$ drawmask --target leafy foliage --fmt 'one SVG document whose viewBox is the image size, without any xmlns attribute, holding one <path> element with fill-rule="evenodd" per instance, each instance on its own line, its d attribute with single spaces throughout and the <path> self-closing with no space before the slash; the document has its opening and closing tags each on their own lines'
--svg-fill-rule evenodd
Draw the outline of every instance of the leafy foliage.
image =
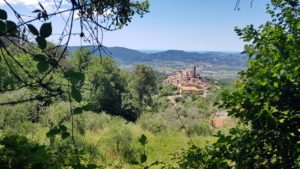
<svg viewBox="0 0 300 169">
<path fill-rule="evenodd" d="M 155 134 L 162 133 L 160 132 L 164 131 L 167 127 L 165 119 L 162 118 L 161 115 L 157 115 L 149 113 L 144 113 L 139 119 L 139 121 L 138 121 L 143 129 L 150 131 Z"/>
<path fill-rule="evenodd" d="M 236 32 L 244 41 L 250 43 L 245 48 L 245 52 L 249 57 L 249 62 L 248 69 L 240 73 L 240 79 L 237 83 L 237 89 L 234 91 L 225 91 L 223 94 L 223 102 L 221 105 L 228 110 L 229 114 L 239 119 L 243 126 L 231 129 L 228 135 L 219 133 L 217 142 L 210 147 L 204 149 L 200 149 L 193 147 L 188 151 L 184 155 L 180 162 L 183 168 L 195 167 L 210 168 L 299 168 L 299 144 L 300 136 L 299 129 L 300 97 L 299 58 L 300 52 L 299 48 L 300 40 L 299 14 L 300 10 L 299 5 L 299 1 L 272 1 L 274 6 L 267 6 L 267 12 L 271 15 L 272 21 L 265 24 L 256 29 L 251 25 L 243 29 L 236 28 Z"/>
<path fill-rule="evenodd" d="M 85 69 L 90 63 L 92 58 L 91 51 L 89 48 L 79 48 L 81 49 L 77 50 L 74 52 L 75 62 L 76 68 L 77 66 L 79 70 L 85 70 Z"/>
<path fill-rule="evenodd" d="M 175 92 L 176 94 L 176 90 L 178 93 L 178 89 L 177 86 L 170 84 L 166 85 L 165 84 L 159 92 L 160 96 L 170 96 L 174 95 Z"/>
<path fill-rule="evenodd" d="M 28 138 L 15 135 L 9 135 L 11 136 L 6 136 L 2 137 L 0 141 L 0 145 L 2 146 L 0 150 L 0 167 L 3 168 L 32 168 L 36 169 L 41 168 L 51 168 L 51 155 L 50 153 L 45 146 L 38 145 L 37 143 L 33 143 L 27 140 L 27 139 Z"/>
<path fill-rule="evenodd" d="M 116 113 L 120 107 L 121 103 L 121 94 L 125 89 L 123 82 L 120 75 L 120 71 L 117 67 L 115 62 L 111 58 L 107 57 L 101 58 L 94 58 L 92 65 L 88 68 L 87 73 L 87 82 L 92 88 L 87 97 L 89 103 L 93 105 L 93 110 L 99 112 L 103 111 L 114 112 Z M 113 103 L 113 101 L 115 106 L 114 107 L 110 104 Z"/>
<path fill-rule="evenodd" d="M 81 28 L 80 37 L 101 47 L 101 45 L 98 40 L 101 29 L 110 30 L 119 29 L 128 24 L 136 13 L 141 16 L 148 12 L 149 5 L 148 1 L 133 2 L 129 0 L 123 1 L 107 1 L 99 3 L 98 1 L 76 1 L 72 0 L 64 3 L 65 7 L 69 6 L 69 9 L 61 11 L 62 6 L 58 4 L 56 10 L 49 14 L 41 3 L 39 3 L 39 9 L 34 10 L 30 20 L 22 18 L 24 15 L 18 13 L 12 4 L 6 1 L 4 3 L 12 10 L 16 17 L 17 22 L 8 20 L 7 11 L 0 9 L 0 71 L 1 75 L 0 80 L 0 93 L 19 92 L 23 88 L 31 90 L 30 94 L 22 97 L 5 100 L 0 105 L 11 104 L 15 104 L 38 101 L 37 111 L 28 112 L 30 117 L 28 117 L 32 122 L 37 123 L 39 118 L 32 119 L 33 114 L 37 114 L 38 118 L 44 113 L 43 109 L 50 104 L 49 98 L 60 96 L 61 100 L 67 99 L 70 103 L 70 112 L 66 114 L 55 124 L 50 120 L 48 120 L 50 131 L 44 131 L 50 139 L 51 148 L 55 145 L 60 145 L 55 149 L 51 149 L 45 146 L 40 146 L 27 140 L 27 138 L 18 136 L 9 136 L 4 138 L 1 143 L 1 168 L 60 168 L 64 167 L 79 168 L 96 168 L 97 166 L 87 163 L 83 163 L 84 153 L 78 150 L 73 130 L 74 122 L 73 115 L 83 113 L 79 105 L 74 111 L 72 104 L 80 104 L 82 100 L 82 86 L 85 80 L 85 76 L 81 70 L 85 66 L 82 62 L 79 70 L 70 69 L 64 59 L 71 37 L 73 33 L 74 13 L 78 12 Z M 55 17 L 63 13 L 70 13 L 69 18 L 65 20 L 65 28 L 70 28 L 69 30 L 63 29 L 56 45 L 47 42 L 47 38 L 53 35 L 53 23 L 55 23 Z M 54 145 L 55 137 L 59 133 L 62 139 L 70 142 L 70 146 L 64 146 L 64 140 Z M 62 123 L 69 120 L 72 119 L 71 132 L 68 131 L 69 126 L 66 126 Z M 98 21 L 99 17 L 107 19 L 107 24 L 102 25 Z M 22 114 L 22 125 L 29 123 L 24 119 L 25 114 Z M 41 21 L 41 27 L 37 28 L 34 21 Z M 3 130 L 7 128 L 5 118 L 2 128 Z M 4 112 L 4 116 L 11 120 L 9 115 Z M 107 10 L 111 11 L 111 15 L 105 15 Z M 109 109 L 109 105 L 101 106 L 105 109 Z M 61 2 L 55 1 L 55 3 L 63 3 Z M 97 29 L 96 34 L 93 29 Z M 91 35 L 85 35 L 86 32 Z M 63 159 L 61 154 L 64 154 Z"/>
<path fill-rule="evenodd" d="M 131 84 L 130 84 L 134 92 L 136 93 L 138 101 L 141 107 L 149 105 L 149 107 L 152 103 L 152 98 L 151 94 L 155 92 L 156 88 L 156 82 L 155 84 L 156 78 L 153 69 L 146 65 L 141 64 L 137 64 L 133 72 L 133 74 Z"/>
</svg>

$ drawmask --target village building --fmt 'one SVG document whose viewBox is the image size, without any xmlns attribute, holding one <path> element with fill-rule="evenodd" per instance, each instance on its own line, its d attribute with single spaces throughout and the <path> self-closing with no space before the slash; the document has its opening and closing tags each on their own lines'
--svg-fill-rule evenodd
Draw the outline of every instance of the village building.
<svg viewBox="0 0 300 169">
<path fill-rule="evenodd" d="M 193 86 L 179 86 L 180 90 L 180 94 L 185 93 L 199 93 L 199 89 Z"/>
<path fill-rule="evenodd" d="M 215 113 L 214 112 L 213 118 L 211 122 L 212 127 L 216 128 L 220 128 L 229 124 L 233 122 L 228 118 L 228 113 L 225 111 L 220 111 Z"/>
<path fill-rule="evenodd" d="M 208 89 L 208 87 L 207 83 L 205 83 L 203 78 L 201 77 L 199 73 L 196 72 L 196 68 L 195 66 L 193 70 L 189 70 L 179 71 L 177 72 L 173 75 L 168 76 L 163 82 L 164 85 L 168 84 L 172 84 L 177 86 L 179 88 L 180 92 L 180 94 L 187 93 L 199 93 L 205 94 Z"/>
</svg>

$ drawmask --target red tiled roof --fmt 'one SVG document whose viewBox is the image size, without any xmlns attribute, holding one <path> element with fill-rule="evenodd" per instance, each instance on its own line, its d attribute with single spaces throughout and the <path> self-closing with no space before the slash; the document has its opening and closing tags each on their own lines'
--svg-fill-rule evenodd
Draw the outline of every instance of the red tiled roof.
<svg viewBox="0 0 300 169">
<path fill-rule="evenodd" d="M 193 86 L 180 86 L 180 88 L 184 91 L 199 91 L 199 89 Z"/>
</svg>

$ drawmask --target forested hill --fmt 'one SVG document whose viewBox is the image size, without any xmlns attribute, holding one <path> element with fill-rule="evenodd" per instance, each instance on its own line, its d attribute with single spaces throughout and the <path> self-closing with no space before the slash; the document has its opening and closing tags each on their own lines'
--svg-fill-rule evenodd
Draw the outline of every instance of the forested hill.
<svg viewBox="0 0 300 169">
<path fill-rule="evenodd" d="M 120 63 L 123 64 L 129 63 L 131 64 L 136 63 L 147 62 L 168 61 L 187 62 L 194 63 L 199 62 L 206 63 L 214 65 L 218 65 L 235 66 L 244 67 L 246 64 L 246 60 L 247 60 L 245 56 L 239 53 L 214 52 L 204 52 L 200 53 L 196 52 L 188 52 L 180 50 L 170 50 L 159 52 L 147 54 L 136 50 L 120 47 L 105 47 L 106 50 L 102 50 L 101 53 L 95 49 L 94 56 L 104 56 L 110 55 Z M 69 48 L 70 52 L 75 51 L 79 47 L 74 46 Z M 93 46 L 87 46 L 88 48 L 93 49 Z"/>
</svg>

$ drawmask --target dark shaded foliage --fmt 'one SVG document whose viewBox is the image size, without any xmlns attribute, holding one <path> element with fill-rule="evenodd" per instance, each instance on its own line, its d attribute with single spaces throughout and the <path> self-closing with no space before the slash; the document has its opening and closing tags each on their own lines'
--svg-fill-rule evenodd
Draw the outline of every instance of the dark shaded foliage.
<svg viewBox="0 0 300 169">
<path fill-rule="evenodd" d="M 250 43 L 245 48 L 244 53 L 248 55 L 249 59 L 248 69 L 240 73 L 240 79 L 236 85 L 237 89 L 234 91 L 224 91 L 221 106 L 227 109 L 230 115 L 240 120 L 242 126 L 231 129 L 229 135 L 218 134 L 219 138 L 215 144 L 204 149 L 196 149 L 193 147 L 179 160 L 184 167 L 192 167 L 189 165 L 195 163 L 203 168 L 300 168 L 299 145 L 300 135 L 299 131 L 300 125 L 299 121 L 300 107 L 299 101 L 300 99 L 300 69 L 299 65 L 300 61 L 300 21 L 300 10 L 299 1 L 272 1 L 274 6 L 267 6 L 267 12 L 271 15 L 272 21 L 265 24 L 256 29 L 251 25 L 243 29 L 236 28 L 236 32 L 244 41 Z M 193 159 L 195 156 L 193 152 L 197 154 L 198 159 Z M 184 162 L 189 160 L 193 161 L 190 163 Z"/>
</svg>

